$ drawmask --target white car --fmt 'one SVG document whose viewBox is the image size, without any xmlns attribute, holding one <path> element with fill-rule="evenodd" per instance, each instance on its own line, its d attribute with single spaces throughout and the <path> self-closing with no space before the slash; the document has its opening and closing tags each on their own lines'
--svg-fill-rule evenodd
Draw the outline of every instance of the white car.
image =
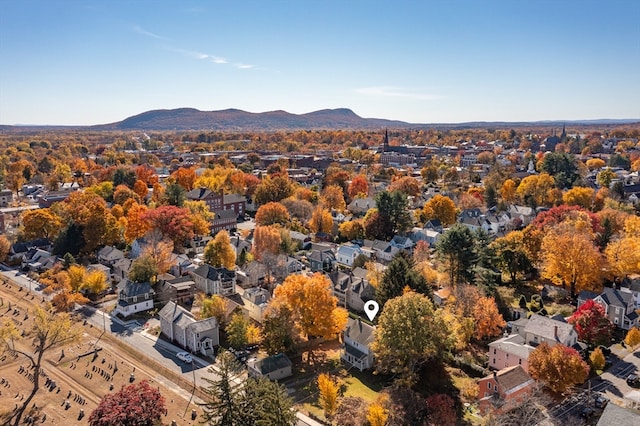
<svg viewBox="0 0 640 426">
<path fill-rule="evenodd" d="M 186 363 L 190 363 L 193 361 L 192 357 L 189 353 L 185 352 L 180 352 L 176 354 L 176 355 L 178 359 Z"/>
</svg>

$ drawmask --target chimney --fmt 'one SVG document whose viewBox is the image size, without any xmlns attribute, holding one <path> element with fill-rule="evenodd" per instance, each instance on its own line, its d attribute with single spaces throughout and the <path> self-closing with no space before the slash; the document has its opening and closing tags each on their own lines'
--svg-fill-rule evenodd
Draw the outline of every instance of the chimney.
<svg viewBox="0 0 640 426">
<path fill-rule="evenodd" d="M 556 324 L 554 327 L 554 337 L 556 341 L 559 341 L 558 334 L 558 327 Z"/>
</svg>

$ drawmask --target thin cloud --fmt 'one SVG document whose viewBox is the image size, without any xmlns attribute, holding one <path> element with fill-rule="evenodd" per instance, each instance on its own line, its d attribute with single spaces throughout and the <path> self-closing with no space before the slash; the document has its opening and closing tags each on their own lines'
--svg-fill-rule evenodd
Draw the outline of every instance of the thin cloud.
<svg viewBox="0 0 640 426">
<path fill-rule="evenodd" d="M 239 69 L 250 69 L 255 67 L 254 65 L 239 63 L 235 63 L 234 66 Z"/>
<path fill-rule="evenodd" d="M 228 64 L 230 63 L 228 59 L 224 57 L 209 54 L 198 51 L 188 50 L 165 46 L 165 50 L 166 49 L 170 51 L 175 52 L 187 57 L 198 60 L 206 60 L 212 63 L 222 65 Z M 255 65 L 237 62 L 232 64 L 235 68 L 240 69 L 250 69 L 255 68 Z"/>
<path fill-rule="evenodd" d="M 226 58 L 214 56 L 211 56 L 211 61 L 216 64 L 227 64 L 228 62 Z"/>
<path fill-rule="evenodd" d="M 149 37 L 157 39 L 167 40 L 167 38 L 163 36 L 145 30 L 139 26 L 135 25 L 134 27 L 133 25 L 133 31 L 146 36 Z"/>
<path fill-rule="evenodd" d="M 396 97 L 423 100 L 433 100 L 440 99 L 442 96 L 422 92 L 422 91 L 392 86 L 376 86 L 374 87 L 359 88 L 355 91 L 363 95 L 385 97 Z"/>
</svg>

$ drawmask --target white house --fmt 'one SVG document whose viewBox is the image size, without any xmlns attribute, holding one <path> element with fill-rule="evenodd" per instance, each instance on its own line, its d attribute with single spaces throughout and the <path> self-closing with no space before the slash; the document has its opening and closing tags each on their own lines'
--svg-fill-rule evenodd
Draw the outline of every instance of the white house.
<svg viewBox="0 0 640 426">
<path fill-rule="evenodd" d="M 350 366 L 357 368 L 361 371 L 372 368 L 374 361 L 374 356 L 370 346 L 374 340 L 374 335 L 375 327 L 362 322 L 360 318 L 356 319 L 350 318 L 343 334 L 344 338 L 344 346 L 341 355 L 341 359 Z"/>
<path fill-rule="evenodd" d="M 119 286 L 118 303 L 113 312 L 115 314 L 119 314 L 125 318 L 136 313 L 146 311 L 152 309 L 154 306 L 154 300 L 155 292 L 148 282 L 142 283 L 138 283 L 127 280 L 120 283 Z"/>
<path fill-rule="evenodd" d="M 247 361 L 248 375 L 255 378 L 264 377 L 271 380 L 280 380 L 292 375 L 292 364 L 288 357 L 285 354 L 281 353 L 266 358 L 260 359 L 252 358 Z"/>
<path fill-rule="evenodd" d="M 359 255 L 363 254 L 362 250 L 358 245 L 352 244 L 342 245 L 338 248 L 337 253 L 337 262 L 343 265 L 351 267 L 354 261 Z"/>
<path fill-rule="evenodd" d="M 236 293 L 236 272 L 225 268 L 216 268 L 208 264 L 204 264 L 199 267 L 190 273 L 196 285 L 197 289 L 206 293 L 207 294 L 230 295 Z"/>
<path fill-rule="evenodd" d="M 210 318 L 198 321 L 185 309 L 171 301 L 162 308 L 159 313 L 161 332 L 172 342 L 176 342 L 182 347 L 192 352 L 197 352 L 205 355 L 213 355 L 215 347 L 219 345 L 219 326 L 215 317 Z"/>
</svg>

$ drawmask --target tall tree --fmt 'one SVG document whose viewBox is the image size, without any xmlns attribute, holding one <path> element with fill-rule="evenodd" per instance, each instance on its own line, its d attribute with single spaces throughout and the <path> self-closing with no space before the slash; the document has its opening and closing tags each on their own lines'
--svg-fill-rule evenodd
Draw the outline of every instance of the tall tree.
<svg viewBox="0 0 640 426">
<path fill-rule="evenodd" d="M 231 244 L 229 235 L 226 229 L 218 232 L 214 238 L 208 242 L 204 250 L 203 257 L 204 262 L 209 264 L 215 267 L 219 267 L 223 266 L 228 269 L 232 269 L 235 265 L 236 255 Z"/>
<path fill-rule="evenodd" d="M 152 229 L 159 231 L 163 236 L 173 241 L 175 247 L 181 247 L 190 238 L 194 235 L 193 224 L 190 219 L 190 210 L 174 206 L 162 206 L 149 210 L 142 215 L 140 220 L 148 221 Z"/>
<path fill-rule="evenodd" d="M 603 307 L 599 304 L 590 299 L 578 307 L 575 313 L 569 318 L 568 323 L 573 324 L 578 336 L 579 340 L 585 342 L 591 346 L 604 345 L 608 346 L 611 342 L 611 338 L 614 327 L 610 320 L 609 320 Z"/>
<path fill-rule="evenodd" d="M 320 198 L 320 201 L 325 208 L 330 209 L 334 209 L 340 211 L 344 211 L 346 208 L 346 204 L 345 202 L 343 188 L 337 185 L 330 185 L 325 187 Z"/>
<path fill-rule="evenodd" d="M 248 344 L 248 337 L 247 332 L 249 323 L 246 317 L 241 313 L 235 313 L 232 317 L 225 329 L 227 336 L 227 340 L 230 346 L 234 348 L 238 349 L 242 348 Z"/>
<path fill-rule="evenodd" d="M 387 302 L 380 316 L 372 347 L 377 360 L 377 370 L 382 373 L 391 373 L 396 375 L 399 382 L 409 385 L 415 383 L 419 369 L 426 362 L 438 356 L 449 344 L 449 332 L 439 312 L 428 297 L 412 292 L 408 292 Z"/>
<path fill-rule="evenodd" d="M 254 232 L 252 252 L 256 260 L 262 260 L 265 255 L 276 255 L 280 252 L 282 240 L 281 235 L 277 227 L 273 226 L 257 226 Z"/>
<path fill-rule="evenodd" d="M 265 226 L 277 224 L 284 226 L 290 221 L 290 216 L 285 206 L 278 202 L 269 202 L 259 207 L 255 217 L 256 226 Z"/>
<path fill-rule="evenodd" d="M 287 305 L 292 312 L 295 321 L 306 336 L 320 336 L 328 338 L 334 336 L 345 328 L 348 316 L 345 310 L 337 306 L 337 299 L 333 294 L 331 288 L 331 281 L 324 275 L 317 273 L 310 277 L 299 275 L 289 275 L 282 284 L 275 289 L 274 296 L 274 301 L 281 301 Z"/>
<path fill-rule="evenodd" d="M 182 207 L 186 199 L 186 191 L 183 186 L 176 183 L 169 183 L 166 187 L 163 192 L 163 197 L 156 197 L 157 191 L 154 185 L 154 198 L 159 198 L 168 204 L 174 206 L 178 207 Z"/>
<path fill-rule="evenodd" d="M 162 416 L 165 414 L 165 399 L 157 388 L 151 387 L 145 379 L 139 383 L 134 383 L 123 387 L 117 392 L 105 395 L 99 404 L 89 417 L 89 426 L 119 426 L 123 425 L 142 426 L 154 426 L 160 424 Z"/>
<path fill-rule="evenodd" d="M 477 302 L 473 310 L 473 315 L 476 326 L 475 337 L 480 340 L 500 335 L 505 327 L 506 323 L 498 310 L 494 297 L 481 297 Z"/>
<path fill-rule="evenodd" d="M 6 259 L 11 249 L 11 244 L 10 242 L 5 235 L 0 235 L 0 262 L 4 262 Z"/>
<path fill-rule="evenodd" d="M 294 186 L 287 176 L 276 176 L 274 177 L 266 176 L 256 188 L 254 196 L 255 198 L 255 202 L 259 205 L 265 204 L 269 202 L 277 202 L 282 200 L 291 196 L 294 190 Z"/>
<path fill-rule="evenodd" d="M 187 191 L 191 191 L 194 187 L 195 182 L 197 178 L 195 168 L 191 167 L 180 167 L 170 175 L 180 187 L 181 186 Z"/>
<path fill-rule="evenodd" d="M 294 424 L 296 420 L 296 416 L 293 407 L 293 401 L 288 395 L 287 390 L 284 386 L 265 378 L 254 379 L 249 377 L 245 382 L 240 401 L 241 413 L 241 419 L 238 425 L 271 426 L 290 426 Z"/>
<path fill-rule="evenodd" d="M 270 355 L 274 355 L 280 353 L 290 353 L 294 348 L 297 340 L 298 332 L 294 319 L 292 310 L 284 303 L 277 303 L 271 302 L 265 312 L 262 324 L 262 329 L 261 333 L 263 337 L 262 344 L 263 349 Z"/>
<path fill-rule="evenodd" d="M 333 219 L 330 212 L 327 208 L 318 205 L 314 210 L 312 214 L 311 218 L 309 222 L 309 227 L 314 233 L 322 232 L 330 234 L 333 228 Z"/>
<path fill-rule="evenodd" d="M 352 199 L 360 197 L 366 197 L 368 194 L 368 183 L 366 177 L 367 176 L 359 175 L 354 177 L 349 185 L 348 192 L 349 197 Z"/>
<path fill-rule="evenodd" d="M 433 219 L 439 219 L 443 226 L 449 226 L 455 223 L 457 214 L 455 203 L 448 197 L 437 194 L 425 203 L 422 213 L 422 220 L 427 221 Z"/>
<path fill-rule="evenodd" d="M 398 190 L 408 196 L 418 196 L 421 192 L 421 186 L 419 182 L 415 178 L 411 176 L 405 176 L 397 179 L 393 181 L 389 187 L 389 191 L 393 192 Z"/>
<path fill-rule="evenodd" d="M 60 217 L 54 213 L 51 209 L 47 208 L 32 210 L 25 211 L 22 215 L 22 221 L 23 229 L 22 233 L 24 238 L 28 240 L 39 238 L 46 238 L 54 240 L 63 229 L 63 223 Z"/>
<path fill-rule="evenodd" d="M 497 238 L 491 245 L 496 254 L 496 264 L 502 271 L 510 276 L 511 283 L 515 285 L 518 274 L 522 274 L 527 272 L 532 269 L 533 265 L 526 251 L 524 243 L 524 231 L 513 231 L 503 237 Z"/>
<path fill-rule="evenodd" d="M 196 297 L 195 305 L 200 308 L 198 314 L 196 315 L 198 319 L 205 319 L 215 317 L 219 324 L 224 324 L 227 307 L 226 299 L 218 295 L 207 296 L 203 294 L 198 294 Z"/>
<path fill-rule="evenodd" d="M 430 295 L 430 289 L 425 279 L 414 267 L 413 260 L 406 253 L 402 251 L 395 255 L 385 271 L 379 284 L 376 289 L 376 299 L 383 308 L 388 300 L 401 296 L 406 288 L 408 288 L 422 294 Z"/>
<path fill-rule="evenodd" d="M 451 285 L 455 286 L 463 282 L 469 283 L 473 281 L 474 274 L 473 267 L 476 261 L 476 257 L 474 239 L 472 232 L 465 226 L 460 224 L 456 224 L 446 231 L 442 236 L 436 245 L 436 251 L 439 258 L 444 264 L 449 276 Z"/>
<path fill-rule="evenodd" d="M 17 329 L 16 324 L 12 321 L 5 322 L 0 328 L 0 346 L 2 352 L 10 351 L 27 359 L 33 371 L 33 380 L 30 393 L 13 412 L 10 420 L 16 426 L 20 425 L 22 417 L 26 409 L 30 406 L 31 402 L 40 388 L 41 370 L 44 355 L 53 348 L 76 341 L 80 337 L 81 329 L 77 327 L 73 327 L 73 323 L 69 314 L 65 313 L 51 313 L 36 305 L 33 309 L 33 323 L 26 333 L 22 333 Z M 22 339 L 29 342 L 28 349 L 23 350 L 15 347 L 13 343 Z"/>
<path fill-rule="evenodd" d="M 325 417 L 331 418 L 337 409 L 339 387 L 336 381 L 327 374 L 322 372 L 318 377 L 317 382 L 320 404 L 323 408 Z"/>
<path fill-rule="evenodd" d="M 560 344 L 557 344 L 551 347 L 545 342 L 538 346 L 529 356 L 529 374 L 535 379 L 544 383 L 554 392 L 563 392 L 575 385 L 583 383 L 587 379 L 589 372 L 589 367 L 576 350 Z"/>
<path fill-rule="evenodd" d="M 408 209 L 408 203 L 406 195 L 401 192 L 391 192 L 383 191 L 378 194 L 376 198 L 376 204 L 383 226 L 383 231 L 385 238 L 390 239 L 396 234 L 405 232 L 412 224 Z"/>
<path fill-rule="evenodd" d="M 217 379 L 203 378 L 209 385 L 205 390 L 209 400 L 202 405 L 204 410 L 203 417 L 204 423 L 213 426 L 232 426 L 241 425 L 242 413 L 242 407 L 240 404 L 242 389 L 236 382 L 240 377 L 242 373 L 242 369 L 235 359 L 234 355 L 227 351 L 222 351 L 217 358 L 217 369 L 209 368 L 210 374 Z"/>
<path fill-rule="evenodd" d="M 562 189 L 566 188 L 570 189 L 580 178 L 578 171 L 578 166 L 575 158 L 572 154 L 554 152 L 556 153 L 547 153 L 544 158 L 540 167 L 540 171 L 548 174 L 553 177 L 558 188 Z"/>
<path fill-rule="evenodd" d="M 603 263 L 602 256 L 588 231 L 578 226 L 568 223 L 564 223 L 551 229 L 544 237 L 542 244 L 543 262 L 541 276 L 547 278 L 564 288 L 568 285 L 571 291 L 571 295 L 574 299 L 580 290 L 600 291 L 602 287 L 602 267 Z"/>
</svg>

